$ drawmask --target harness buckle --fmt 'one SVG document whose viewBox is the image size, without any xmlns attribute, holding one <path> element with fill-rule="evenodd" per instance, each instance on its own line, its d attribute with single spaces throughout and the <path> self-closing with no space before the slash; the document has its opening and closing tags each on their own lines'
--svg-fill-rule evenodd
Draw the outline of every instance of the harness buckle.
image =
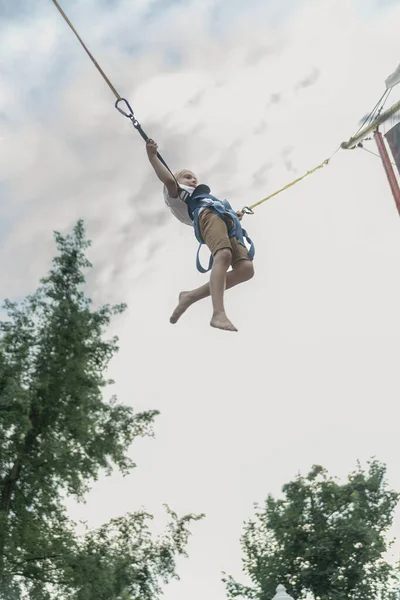
<svg viewBox="0 0 400 600">
<path fill-rule="evenodd" d="M 187 200 L 190 195 L 188 191 L 183 189 L 178 186 L 178 195 L 181 200 L 186 203 Z"/>
</svg>

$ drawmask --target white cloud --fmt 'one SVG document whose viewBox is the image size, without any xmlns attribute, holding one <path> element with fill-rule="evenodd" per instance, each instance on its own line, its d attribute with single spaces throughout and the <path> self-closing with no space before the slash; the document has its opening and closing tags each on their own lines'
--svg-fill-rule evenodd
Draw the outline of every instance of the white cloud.
<svg viewBox="0 0 400 600">
<path fill-rule="evenodd" d="M 252 502 L 279 492 L 280 486 L 300 469 L 305 472 L 313 462 L 321 462 L 337 475 L 345 475 L 360 457 L 363 461 L 374 454 L 388 463 L 391 486 L 400 487 L 397 465 L 398 380 L 397 371 L 400 239 L 398 217 L 379 159 L 359 150 L 337 153 L 328 167 L 257 209 L 244 223 L 256 243 L 256 279 L 227 295 L 228 312 L 241 331 L 234 338 L 208 328 L 209 302 L 192 308 L 175 328 L 167 323 L 179 290 L 205 282 L 194 268 L 196 245 L 192 232 L 171 219 L 163 204 L 160 186 L 148 165 L 141 138 L 113 108 L 113 96 L 57 14 L 45 9 L 35 15 L 44 36 L 37 45 L 26 21 L 17 26 L 2 63 L 4 85 L 1 105 L 9 120 L 0 122 L 5 152 L 0 165 L 0 177 L 9 192 L 2 199 L 2 212 L 11 222 L 8 236 L 0 244 L 0 276 L 2 296 L 27 293 L 46 269 L 53 250 L 51 231 L 70 229 L 78 217 L 84 217 L 94 241 L 91 256 L 96 268 L 90 282 L 96 301 L 129 301 L 129 310 L 116 326 L 121 336 L 121 352 L 113 367 L 120 399 L 141 408 L 160 408 L 156 441 L 139 441 L 132 453 L 139 466 L 131 477 L 97 483 L 85 507 L 74 507 L 73 513 L 98 522 L 142 504 L 159 516 L 166 501 L 178 511 L 207 511 L 208 521 L 196 525 L 190 548 L 191 560 L 181 562 L 182 582 L 166 587 L 165 600 L 225 598 L 219 575 L 223 569 L 240 576 L 240 525 L 252 512 Z M 288 155 L 297 176 L 321 161 L 356 130 L 359 119 L 371 108 L 383 90 L 386 75 L 398 65 L 398 6 L 374 14 L 373 22 L 364 16 L 362 4 L 341 1 L 285 3 L 285 14 L 274 15 L 271 3 L 190 2 L 170 6 L 158 14 L 156 4 L 122 1 L 112 6 L 93 2 L 71 6 L 71 19 L 121 93 L 128 97 L 146 132 L 159 141 L 162 153 L 173 168 L 192 167 L 220 194 L 228 196 L 236 207 L 255 202 L 294 177 L 285 165 Z M 320 74 L 311 86 L 298 86 L 315 73 Z M 170 58 L 172 50 L 181 58 L 174 65 Z"/>
</svg>

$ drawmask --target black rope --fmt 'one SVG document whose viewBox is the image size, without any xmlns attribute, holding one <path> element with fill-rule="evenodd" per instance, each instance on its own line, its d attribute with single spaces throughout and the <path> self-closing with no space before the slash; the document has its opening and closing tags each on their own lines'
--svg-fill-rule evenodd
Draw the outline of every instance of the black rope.
<svg viewBox="0 0 400 600">
<path fill-rule="evenodd" d="M 146 143 L 149 138 L 142 128 L 139 122 L 136 118 L 132 109 L 128 101 L 124 98 L 118 98 L 115 103 L 115 107 L 119 112 L 130 120 L 134 128 L 136 129 Z M 164 166 L 166 167 L 173 177 L 175 179 L 174 175 L 169 167 L 161 155 L 157 151 L 157 156 Z M 124 103 L 126 107 L 126 111 L 119 106 L 120 101 Z"/>
</svg>

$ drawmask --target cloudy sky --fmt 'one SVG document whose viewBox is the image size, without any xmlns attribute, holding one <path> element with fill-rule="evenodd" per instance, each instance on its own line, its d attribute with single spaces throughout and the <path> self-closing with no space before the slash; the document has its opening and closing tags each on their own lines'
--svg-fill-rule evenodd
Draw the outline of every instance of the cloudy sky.
<svg viewBox="0 0 400 600">
<path fill-rule="evenodd" d="M 282 484 L 319 462 L 340 478 L 373 455 L 387 463 L 390 486 L 400 489 L 398 462 L 398 403 L 400 222 L 379 158 L 360 150 L 337 152 L 328 167 L 258 208 L 244 223 L 256 244 L 256 278 L 227 294 L 227 312 L 240 331 L 237 335 L 210 329 L 210 301 L 192 307 L 175 327 L 168 320 L 179 291 L 205 283 L 195 268 L 196 242 L 191 229 L 174 220 L 163 203 L 161 187 L 148 163 L 141 138 L 113 107 L 113 96 L 50 1 L 0 0 L 0 297 L 19 298 L 34 290 L 54 254 L 53 231 L 69 232 L 78 218 L 83 218 L 93 245 L 89 256 L 95 266 L 88 280 L 95 303 L 127 301 L 130 309 L 113 324 L 122 348 L 111 369 L 119 399 L 141 410 L 157 408 L 156 440 L 139 440 L 130 451 L 139 468 L 124 480 L 117 475 L 97 482 L 84 505 L 71 504 L 71 516 L 95 526 L 125 512 L 145 507 L 156 515 L 155 531 L 163 528 L 163 502 L 179 513 L 206 512 L 207 519 L 194 525 L 189 548 L 190 559 L 179 561 L 181 580 L 165 588 L 165 600 L 224 600 L 223 570 L 242 580 L 239 538 L 243 521 L 252 515 L 254 501 L 262 502 L 268 493 L 279 494 Z M 173 169 L 192 168 L 217 196 L 228 198 L 236 208 L 255 202 L 330 156 L 344 139 L 348 139 L 384 91 L 384 80 L 399 64 L 398 28 L 400 7 L 396 0 L 282 0 L 278 3 L 271 0 L 182 0 L 64 0 L 63 7 L 121 94 L 129 99 L 146 132 L 158 141 L 162 153 Z M 400 534 L 400 514 L 392 534 Z M 388 105 L 400 98 L 395 89 Z M 376 153 L 373 141 L 366 147 Z"/>
</svg>

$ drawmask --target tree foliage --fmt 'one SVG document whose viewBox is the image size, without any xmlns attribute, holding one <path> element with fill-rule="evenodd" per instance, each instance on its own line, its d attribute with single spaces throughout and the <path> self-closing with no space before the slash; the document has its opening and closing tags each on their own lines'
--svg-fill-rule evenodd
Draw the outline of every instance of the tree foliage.
<svg viewBox="0 0 400 600">
<path fill-rule="evenodd" d="M 114 396 L 108 402 L 103 399 L 106 386 L 113 382 L 104 377 L 109 361 L 117 351 L 117 338 L 103 339 L 112 317 L 124 311 L 125 305 L 105 306 L 93 311 L 90 299 L 86 296 L 84 271 L 91 266 L 85 254 L 90 242 L 86 240 L 83 223 L 79 221 L 70 236 L 55 235 L 58 252 L 48 276 L 42 279 L 38 290 L 19 305 L 6 300 L 4 307 L 8 317 L 0 325 L 0 598 L 18 600 L 26 595 L 32 600 L 66 599 L 79 600 L 154 600 L 160 591 L 158 579 L 166 581 L 175 575 L 174 555 L 183 553 L 189 535 L 187 525 L 195 516 L 189 515 L 180 519 L 171 511 L 169 531 L 161 540 L 152 541 L 148 525 L 149 514 L 136 513 L 114 520 L 95 531 L 78 537 L 75 525 L 68 519 L 63 501 L 66 494 L 81 500 L 102 471 L 110 474 L 115 467 L 125 475 L 135 466 L 127 452 L 135 437 L 153 434 L 152 426 L 157 410 L 135 413 L 131 407 L 119 403 Z"/>
<path fill-rule="evenodd" d="M 240 596 L 262 600 L 272 600 L 277 584 L 283 584 L 291 595 L 297 600 L 311 594 L 313 598 L 320 600 L 392 600 L 400 598 L 397 583 L 398 569 L 385 561 L 384 556 L 391 544 L 386 541 L 386 535 L 392 524 L 394 510 L 400 495 L 388 489 L 385 477 L 386 467 L 374 459 L 366 472 L 358 463 L 357 469 L 349 475 L 347 483 L 342 484 L 327 475 L 326 470 L 319 466 L 314 466 L 307 477 L 300 476 L 283 486 L 284 499 L 275 499 L 269 494 L 263 509 L 256 505 L 256 516 L 246 523 L 241 543 L 244 554 L 244 568 L 252 582 L 253 586 L 244 586 L 229 577 L 224 578 L 230 599 Z"/>
</svg>

